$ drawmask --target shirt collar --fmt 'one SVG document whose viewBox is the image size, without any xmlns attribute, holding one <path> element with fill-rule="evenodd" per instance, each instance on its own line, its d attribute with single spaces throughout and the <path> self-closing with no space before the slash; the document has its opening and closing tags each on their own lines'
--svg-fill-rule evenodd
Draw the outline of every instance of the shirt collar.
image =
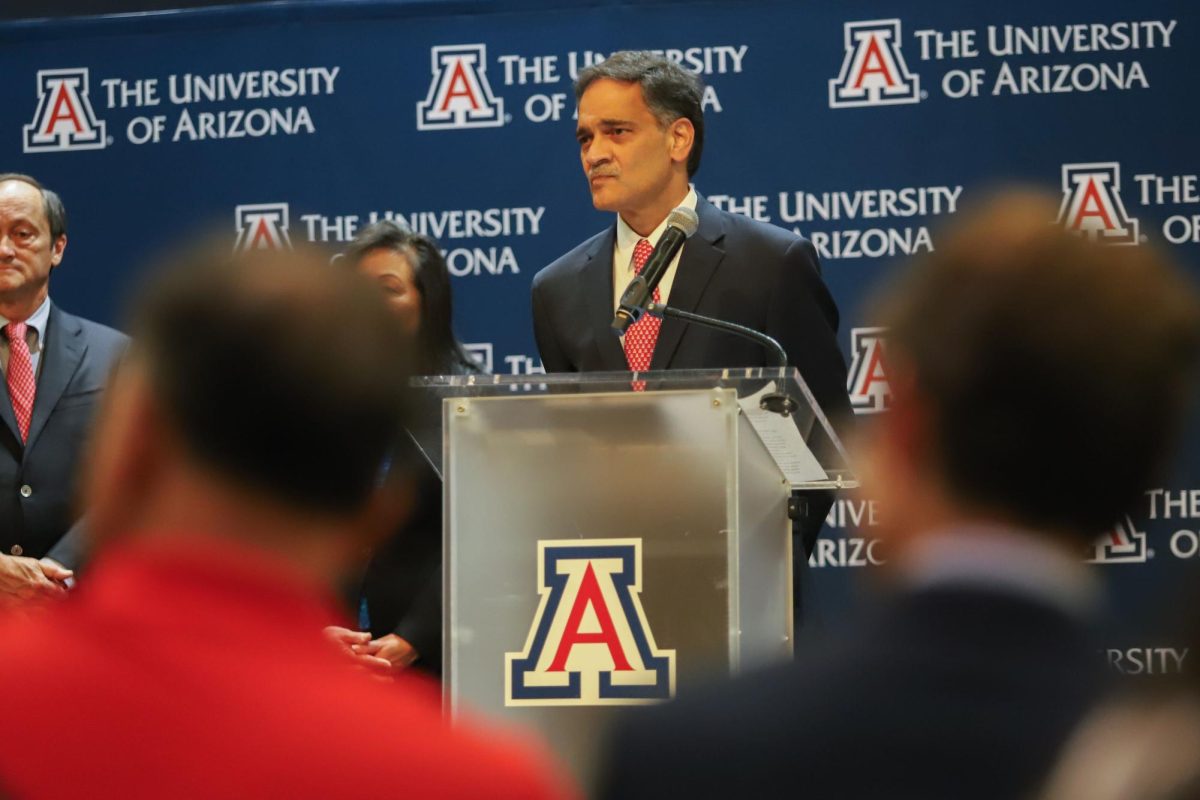
<svg viewBox="0 0 1200 800">
<path fill-rule="evenodd" d="M 27 328 L 36 331 L 38 342 L 44 341 L 44 336 L 48 320 L 50 308 L 50 297 L 47 295 L 37 309 L 25 321 Z M 0 315 L 0 329 L 11 321 Z"/>
<path fill-rule="evenodd" d="M 656 246 L 667 225 L 666 217 L 649 236 L 643 237 L 633 230 L 618 213 L 617 218 L 617 246 L 621 252 L 627 252 L 632 253 L 639 239 L 646 238 L 652 246 Z M 693 185 L 689 185 L 689 190 L 683 201 L 679 205 L 695 210 L 698 203 L 698 196 Z"/>
<path fill-rule="evenodd" d="M 930 534 L 898 564 L 903 584 L 911 591 L 947 585 L 963 585 L 1000 590 L 1033 598 L 1076 615 L 1086 616 L 1098 602 L 1098 588 L 1094 577 L 1081 562 L 1032 532 L 1008 527 L 979 525 L 952 528 Z"/>
</svg>

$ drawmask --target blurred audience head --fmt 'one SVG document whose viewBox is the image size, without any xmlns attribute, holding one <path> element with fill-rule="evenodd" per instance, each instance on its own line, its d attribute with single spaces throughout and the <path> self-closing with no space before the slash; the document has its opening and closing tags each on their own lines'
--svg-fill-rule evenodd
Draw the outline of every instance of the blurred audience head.
<svg viewBox="0 0 1200 800">
<path fill-rule="evenodd" d="M 451 282 L 447 265 L 435 241 L 427 236 L 409 231 L 388 219 L 364 227 L 350 244 L 344 254 L 345 263 L 372 280 L 383 294 L 388 306 L 415 340 L 415 369 L 424 374 L 444 373 L 471 362 L 454 335 Z"/>
<path fill-rule="evenodd" d="M 1106 247 L 1067 233 L 1053 223 L 1058 209 L 1052 199 L 1039 193 L 1014 190 L 994 195 L 938 237 L 936 250 L 912 266 L 881 300 L 875 318 L 888 329 L 888 357 L 894 404 L 881 418 L 866 461 L 885 516 L 883 531 L 896 545 L 916 529 L 973 520 L 1053 533 L 1064 545 L 1077 549 L 1113 524 L 1135 502 L 1162 466 L 1185 410 L 1200 342 L 1200 321 L 1195 290 L 1155 247 Z"/>
<path fill-rule="evenodd" d="M 408 338 L 370 283 L 354 273 L 328 266 L 328 254 L 312 249 L 232 253 L 224 246 L 202 246 L 169 260 L 153 277 L 135 307 L 130 330 L 135 343 L 113 380 L 98 426 L 88 484 L 89 523 L 97 541 L 161 523 L 189 501 L 210 497 L 209 505 L 264 510 L 281 518 L 289 515 L 333 528 L 370 514 L 394 447 L 403 431 L 408 372 L 405 368 Z"/>
</svg>

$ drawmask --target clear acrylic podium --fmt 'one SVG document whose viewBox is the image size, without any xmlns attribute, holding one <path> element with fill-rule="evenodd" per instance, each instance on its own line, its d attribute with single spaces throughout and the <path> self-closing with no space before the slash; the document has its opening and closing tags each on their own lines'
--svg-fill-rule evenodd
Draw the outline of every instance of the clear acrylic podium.
<svg viewBox="0 0 1200 800">
<path fill-rule="evenodd" d="M 536 729 L 585 787 L 591 785 L 606 722 L 624 706 L 656 702 L 687 691 L 690 686 L 792 653 L 791 534 L 787 510 L 791 491 L 856 486 L 843 446 L 794 368 L 525 376 L 443 376 L 416 379 L 427 403 L 440 403 L 440 425 L 413 434 L 444 480 L 445 528 L 444 682 L 448 710 L 480 712 Z M 762 394 L 783 387 L 800 405 L 787 418 L 758 408 Z"/>
</svg>

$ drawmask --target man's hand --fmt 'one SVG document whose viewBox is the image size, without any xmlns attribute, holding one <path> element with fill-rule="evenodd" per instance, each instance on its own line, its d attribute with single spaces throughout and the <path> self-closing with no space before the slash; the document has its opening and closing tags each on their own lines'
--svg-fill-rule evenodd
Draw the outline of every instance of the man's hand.
<svg viewBox="0 0 1200 800">
<path fill-rule="evenodd" d="M 360 665 L 378 673 L 389 675 L 398 673 L 410 666 L 420 655 L 411 644 L 396 634 L 389 634 L 372 641 L 369 633 L 356 631 L 336 626 L 329 626 L 324 629 L 325 636 L 336 644 Z"/>
<path fill-rule="evenodd" d="M 55 560 L 48 558 L 41 558 L 38 563 L 39 563 L 45 576 L 53 581 L 57 582 L 67 588 L 70 588 L 69 581 L 73 578 L 74 574 L 72 570 L 66 568 Z"/>
<path fill-rule="evenodd" d="M 0 555 L 0 595 L 10 600 L 27 600 L 50 596 L 60 596 L 67 591 L 64 582 L 74 574 L 50 559 L 37 560 L 27 557 Z"/>
<path fill-rule="evenodd" d="M 378 646 L 372 642 L 369 633 L 354 631 L 338 626 L 329 626 L 324 629 L 325 636 L 355 661 L 354 662 L 377 673 L 390 673 L 392 669 L 391 662 L 377 655 Z"/>
<path fill-rule="evenodd" d="M 399 672 L 410 666 L 420 655 L 415 648 L 406 640 L 395 634 L 388 634 L 370 643 L 376 648 L 374 653 L 378 658 L 386 660 L 390 666 L 392 672 Z"/>
</svg>

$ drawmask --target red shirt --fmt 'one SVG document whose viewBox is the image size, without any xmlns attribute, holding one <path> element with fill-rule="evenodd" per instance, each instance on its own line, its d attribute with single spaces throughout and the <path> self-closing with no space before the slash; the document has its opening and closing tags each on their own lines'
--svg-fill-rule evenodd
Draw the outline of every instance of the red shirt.
<svg viewBox="0 0 1200 800">
<path fill-rule="evenodd" d="M 442 718 L 437 688 L 413 678 L 385 684 L 358 670 L 322 636 L 322 627 L 341 622 L 323 593 L 264 554 L 231 543 L 196 539 L 127 547 L 99 561 L 72 597 L 39 614 L 0 621 L 0 682 L 4 697 L 0 739 L 0 797 L 294 798 L 553 798 L 564 794 L 544 759 L 522 743 L 460 723 L 451 728 Z"/>
</svg>

